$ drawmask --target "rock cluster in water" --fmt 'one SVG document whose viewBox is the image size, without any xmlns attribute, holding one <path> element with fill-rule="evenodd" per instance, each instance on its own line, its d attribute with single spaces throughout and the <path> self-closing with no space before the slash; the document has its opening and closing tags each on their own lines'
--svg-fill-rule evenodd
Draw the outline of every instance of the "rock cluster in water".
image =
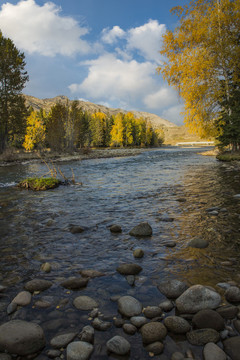
<svg viewBox="0 0 240 360">
<path fill-rule="evenodd" d="M 105 318 L 101 311 L 101 302 L 97 296 L 93 297 L 84 294 L 84 290 L 94 278 L 104 276 L 104 273 L 91 269 L 81 270 L 81 277 L 74 277 L 65 279 L 57 284 L 45 279 L 33 279 L 24 283 L 24 289 L 18 293 L 7 307 L 6 311 L 9 316 L 9 321 L 0 324 L 0 359 L 11 360 L 17 356 L 21 359 L 33 359 L 41 353 L 49 358 L 75 360 L 89 360 L 98 346 L 98 337 L 95 332 L 105 332 L 105 342 L 102 355 L 105 359 L 110 353 L 114 356 L 128 356 L 131 352 L 131 336 L 137 336 L 141 338 L 143 358 L 148 355 L 153 356 L 162 354 L 160 359 L 169 359 L 163 354 L 168 342 L 167 337 L 181 336 L 188 344 L 188 349 L 181 352 L 173 348 L 169 360 L 199 359 L 192 354 L 195 346 L 202 347 L 202 358 L 206 360 L 240 360 L 240 313 L 238 305 L 240 301 L 240 287 L 227 284 L 221 284 L 222 289 L 226 285 L 223 304 L 221 295 L 213 288 L 198 284 L 188 287 L 187 283 L 174 279 L 170 279 L 158 283 L 158 291 L 167 298 L 157 305 L 152 304 L 150 299 L 148 305 L 144 307 L 140 300 L 128 294 L 105 301 L 115 301 L 116 307 L 116 315 L 110 318 Z M 44 309 L 53 306 L 50 296 L 46 296 L 39 300 L 34 302 L 34 295 L 40 292 L 46 293 L 54 286 L 60 286 L 73 296 L 73 308 L 81 314 L 85 314 L 85 324 L 80 325 L 78 332 L 67 328 L 65 332 L 58 333 L 58 329 L 61 319 L 57 319 L 51 325 L 56 334 L 51 339 L 47 339 L 41 324 L 34 319 L 27 321 L 16 318 L 18 308 L 32 306 Z M 135 276 L 143 270 L 139 264 L 129 263 L 131 264 L 120 264 L 115 271 L 127 277 L 132 275 L 135 282 Z M 146 230 L 150 237 L 148 226 L 144 222 L 141 230 Z M 6 291 L 5 286 L 0 286 L 0 293 Z M 136 260 L 142 256 L 135 256 Z M 73 291 L 78 291 L 77 296 Z"/>
</svg>

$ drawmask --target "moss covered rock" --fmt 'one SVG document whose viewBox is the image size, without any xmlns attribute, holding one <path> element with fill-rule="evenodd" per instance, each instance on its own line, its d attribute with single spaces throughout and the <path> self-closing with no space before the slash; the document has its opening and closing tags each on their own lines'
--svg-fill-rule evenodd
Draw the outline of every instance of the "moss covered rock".
<svg viewBox="0 0 240 360">
<path fill-rule="evenodd" d="M 21 188 L 29 189 L 37 191 L 39 191 L 51 189 L 58 187 L 61 183 L 61 181 L 55 178 L 45 178 L 41 177 L 41 178 L 36 177 L 34 178 L 27 178 L 21 181 L 18 185 Z"/>
</svg>

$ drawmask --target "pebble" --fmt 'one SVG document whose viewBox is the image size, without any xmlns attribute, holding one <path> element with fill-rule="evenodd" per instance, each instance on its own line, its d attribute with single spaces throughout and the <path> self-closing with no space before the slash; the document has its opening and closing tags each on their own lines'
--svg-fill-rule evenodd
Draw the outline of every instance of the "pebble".
<svg viewBox="0 0 240 360">
<path fill-rule="evenodd" d="M 104 331 L 108 330 L 111 326 L 111 323 L 109 322 L 104 321 L 98 318 L 95 318 L 92 323 L 93 328 L 100 331 Z"/>
<path fill-rule="evenodd" d="M 224 320 L 222 316 L 216 311 L 209 309 L 204 309 L 195 314 L 192 320 L 193 325 L 198 329 L 209 328 L 215 329 L 216 331 L 220 331 L 224 329 Z"/>
<path fill-rule="evenodd" d="M 80 339 L 80 340 L 85 342 L 92 343 L 94 342 L 94 328 L 92 326 L 88 325 L 86 326 L 84 326 L 82 330 L 78 336 Z"/>
<path fill-rule="evenodd" d="M 37 279 L 33 279 L 26 283 L 24 286 L 26 290 L 32 293 L 38 291 L 42 291 L 46 290 L 52 286 L 52 282 L 48 281 L 49 280 Z"/>
<path fill-rule="evenodd" d="M 47 273 L 51 272 L 51 268 L 52 270 L 50 263 L 46 262 L 47 263 L 42 264 L 40 269 L 42 269 L 40 270 Z"/>
<path fill-rule="evenodd" d="M 158 355 L 162 353 L 164 348 L 164 346 L 161 342 L 157 341 L 157 342 L 152 343 L 146 346 L 146 350 L 150 353 L 153 353 L 154 355 Z"/>
<path fill-rule="evenodd" d="M 55 337 L 51 339 L 50 344 L 52 347 L 57 349 L 64 348 L 77 336 L 77 333 L 66 333 L 68 334 L 63 334 L 56 336 Z"/>
<path fill-rule="evenodd" d="M 225 319 L 234 319 L 237 315 L 239 310 L 238 310 L 237 306 L 231 305 L 225 305 L 216 309 L 217 312 Z"/>
<path fill-rule="evenodd" d="M 172 248 L 176 246 L 178 244 L 174 241 L 169 241 L 164 244 L 166 247 Z"/>
<path fill-rule="evenodd" d="M 69 229 L 72 234 L 76 234 L 81 233 L 84 231 L 84 228 L 80 226 L 70 226 L 70 227 Z"/>
<path fill-rule="evenodd" d="M 183 354 L 179 352 L 174 352 L 171 357 L 171 360 L 184 360 L 185 358 Z"/>
<path fill-rule="evenodd" d="M 114 318 L 113 321 L 114 321 L 114 325 L 118 328 L 122 327 L 124 324 L 125 323 L 123 319 L 121 318 Z"/>
<path fill-rule="evenodd" d="M 117 355 L 125 355 L 129 353 L 131 348 L 131 346 L 129 342 L 124 338 L 121 336 L 117 336 L 119 335 L 115 336 L 108 341 L 106 345 L 108 351 L 113 353 Z"/>
<path fill-rule="evenodd" d="M 139 315 L 142 311 L 142 305 L 138 300 L 131 296 L 122 296 L 118 301 L 118 309 L 121 314 L 127 317 L 131 317 Z"/>
<path fill-rule="evenodd" d="M 166 336 L 167 334 L 167 330 L 165 326 L 162 323 L 158 322 L 151 322 L 142 326 L 140 331 L 142 336 L 142 340 L 144 344 L 150 344 L 159 341 L 163 340 Z"/>
<path fill-rule="evenodd" d="M 80 270 L 79 272 L 82 276 L 83 277 L 95 278 L 96 277 L 101 277 L 105 275 L 104 273 L 96 270 L 90 269 L 86 269 L 84 270 Z"/>
<path fill-rule="evenodd" d="M 54 358 L 59 357 L 61 355 L 61 351 L 59 350 L 51 349 L 47 351 L 47 355 L 48 357 L 53 359 Z"/>
<path fill-rule="evenodd" d="M 124 332 L 130 335 L 134 335 L 137 331 L 137 329 L 134 325 L 130 324 L 124 324 L 123 327 Z"/>
<path fill-rule="evenodd" d="M 135 282 L 135 278 L 134 275 L 127 275 L 126 278 L 127 281 L 130 286 L 133 286 Z"/>
<path fill-rule="evenodd" d="M 159 305 L 159 306 L 163 311 L 167 312 L 171 311 L 174 307 L 174 304 L 171 302 L 173 301 L 168 300 L 161 302 Z"/>
<path fill-rule="evenodd" d="M 80 341 L 76 341 L 71 343 L 67 346 L 67 360 L 87 360 L 90 358 L 91 354 L 93 351 L 93 345 L 86 342 Z"/>
<path fill-rule="evenodd" d="M 77 309 L 82 310 L 91 310 L 98 307 L 98 303 L 92 298 L 88 296 L 80 296 L 76 298 L 75 298 L 73 302 L 74 305 Z"/>
<path fill-rule="evenodd" d="M 198 248 L 203 249 L 209 246 L 209 242 L 207 240 L 203 239 L 194 239 L 192 240 L 188 243 L 188 247 Z"/>
<path fill-rule="evenodd" d="M 137 237 L 141 237 L 150 236 L 152 235 L 152 229 L 150 225 L 146 222 L 142 222 L 130 230 L 129 235 Z"/>
<path fill-rule="evenodd" d="M 142 316 L 133 316 L 135 317 L 131 317 L 130 320 L 131 323 L 138 328 L 139 328 L 148 322 L 146 318 Z"/>
<path fill-rule="evenodd" d="M 140 249 L 135 249 L 133 252 L 133 256 L 136 258 L 142 258 L 144 255 L 144 251 L 143 250 L 139 248 Z"/>
<path fill-rule="evenodd" d="M 240 356 L 240 336 L 234 336 L 236 337 L 231 337 L 223 341 L 224 347 L 224 351 L 230 356 L 232 360 L 239 360 Z"/>
<path fill-rule="evenodd" d="M 143 311 L 144 315 L 148 318 L 151 319 L 162 315 L 162 309 L 157 306 L 149 306 L 143 309 Z"/>
<path fill-rule="evenodd" d="M 138 273 L 142 271 L 142 267 L 140 265 L 131 263 L 129 264 L 123 264 L 119 266 L 118 265 L 117 271 L 122 275 L 135 275 L 140 274 Z"/>
<path fill-rule="evenodd" d="M 18 293 L 16 297 L 12 300 L 12 303 L 15 303 L 20 306 L 25 306 L 29 304 L 30 304 L 32 297 L 31 293 L 27 291 L 23 291 L 19 293 Z"/>
<path fill-rule="evenodd" d="M 69 278 L 62 282 L 61 285 L 62 286 L 67 289 L 74 290 L 78 290 L 82 288 L 87 286 L 89 278 Z"/>
<path fill-rule="evenodd" d="M 122 231 L 122 230 L 121 226 L 115 224 L 110 227 L 110 231 L 113 233 L 121 233 Z"/>
<path fill-rule="evenodd" d="M 227 301 L 231 303 L 240 302 L 240 288 L 236 286 L 229 286 L 231 287 L 227 289 L 225 293 L 225 297 Z"/>
<path fill-rule="evenodd" d="M 169 331 L 175 334 L 184 334 L 190 331 L 190 325 L 187 320 L 177 316 L 169 316 L 164 320 L 164 324 Z"/>
<path fill-rule="evenodd" d="M 162 294 L 164 294 L 166 297 L 175 299 L 179 297 L 188 287 L 187 287 L 186 283 L 182 282 L 178 280 L 172 279 L 174 280 L 169 280 L 161 282 L 158 286 L 158 288 Z"/>
<path fill-rule="evenodd" d="M 215 343 L 219 341 L 220 337 L 219 333 L 216 330 L 212 329 L 197 329 L 199 330 L 194 330 L 189 332 L 186 334 L 187 338 L 188 341 L 193 345 L 204 345 L 210 342 L 214 342 Z"/>
<path fill-rule="evenodd" d="M 204 360 L 227 360 L 227 357 L 224 351 L 218 346 L 215 343 L 211 342 L 206 344 L 203 350 Z"/>
<path fill-rule="evenodd" d="M 16 311 L 17 309 L 17 304 L 13 302 L 9 304 L 7 308 L 7 314 L 9 315 Z"/>
</svg>

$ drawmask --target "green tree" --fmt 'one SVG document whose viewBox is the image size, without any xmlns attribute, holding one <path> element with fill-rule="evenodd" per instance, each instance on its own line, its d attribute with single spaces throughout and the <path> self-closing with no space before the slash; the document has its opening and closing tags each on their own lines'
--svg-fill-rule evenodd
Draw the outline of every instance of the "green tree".
<svg viewBox="0 0 240 360">
<path fill-rule="evenodd" d="M 9 139 L 9 136 L 14 137 L 15 133 L 17 135 L 22 133 L 23 126 L 25 119 L 23 115 L 26 110 L 23 102 L 21 99 L 21 93 L 28 78 L 27 72 L 24 69 L 26 64 L 24 54 L 20 52 L 9 38 L 5 38 L 0 30 L 0 117 L 1 121 L 0 126 L 0 153 L 4 150 Z M 19 118 L 19 112 L 22 108 L 21 116 Z"/>
<path fill-rule="evenodd" d="M 60 103 L 58 103 L 52 107 L 48 115 L 47 121 L 46 124 L 46 140 L 51 149 L 58 151 L 63 151 L 65 148 L 66 143 L 65 138 L 65 125 L 68 115 L 68 107 Z"/>
</svg>

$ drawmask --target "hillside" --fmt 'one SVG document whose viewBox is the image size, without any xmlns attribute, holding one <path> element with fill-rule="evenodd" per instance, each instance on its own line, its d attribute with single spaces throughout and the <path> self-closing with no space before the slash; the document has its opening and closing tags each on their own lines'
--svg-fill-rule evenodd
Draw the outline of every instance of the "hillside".
<svg viewBox="0 0 240 360">
<path fill-rule="evenodd" d="M 41 99 L 36 98 L 32 96 L 24 95 L 26 99 L 27 106 L 32 106 L 35 110 L 39 110 L 41 108 L 45 109 L 46 112 L 49 112 L 52 106 L 58 102 L 65 104 L 73 102 L 65 96 L 58 96 L 53 98 Z M 135 117 L 141 117 L 145 119 L 150 122 L 154 128 L 164 127 L 169 128 L 176 127 L 176 125 L 167 120 L 163 119 L 157 115 L 145 112 L 137 111 L 131 111 Z M 115 115 L 120 112 L 127 113 L 129 110 L 118 109 L 114 109 L 101 105 L 96 104 L 89 102 L 78 100 L 79 105 L 83 110 L 88 112 L 93 113 L 97 111 L 100 111 L 108 115 Z"/>
</svg>

